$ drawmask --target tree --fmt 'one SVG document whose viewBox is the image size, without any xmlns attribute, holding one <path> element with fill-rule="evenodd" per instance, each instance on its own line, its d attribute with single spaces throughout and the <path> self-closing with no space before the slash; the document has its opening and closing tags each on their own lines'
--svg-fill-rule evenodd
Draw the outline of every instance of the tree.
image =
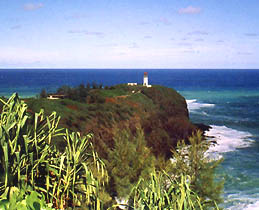
<svg viewBox="0 0 259 210">
<path fill-rule="evenodd" d="M 190 184 L 192 190 L 196 192 L 199 196 L 202 203 L 205 203 L 207 208 L 215 205 L 215 203 L 221 203 L 222 201 L 221 195 L 223 187 L 223 181 L 217 181 L 215 174 L 215 170 L 218 165 L 224 160 L 222 159 L 216 160 L 208 158 L 210 157 L 206 153 L 210 145 L 210 142 L 206 141 L 202 135 L 203 134 L 199 131 L 189 138 L 190 145 L 186 145 L 185 141 L 179 141 L 176 149 L 173 150 L 173 168 L 169 173 L 175 177 L 183 175 L 181 174 L 190 176 Z"/>
<path fill-rule="evenodd" d="M 114 194 L 120 198 L 127 198 L 132 188 L 138 181 L 140 177 L 148 177 L 150 173 L 154 168 L 154 158 L 147 146 L 145 141 L 144 134 L 142 130 L 138 129 L 135 135 L 132 134 L 130 130 L 116 130 L 114 138 L 114 148 L 108 152 L 108 161 L 106 161 L 107 168 L 109 174 L 112 178 L 109 186 L 113 188 Z"/>
<path fill-rule="evenodd" d="M 88 82 L 86 86 L 86 89 L 89 91 L 91 88 L 91 86 L 89 82 Z"/>
<path fill-rule="evenodd" d="M 98 89 L 98 85 L 94 82 L 92 84 L 92 89 Z"/>
<path fill-rule="evenodd" d="M 69 86 L 65 85 L 61 86 L 59 89 L 58 87 L 57 94 L 69 95 L 68 94 L 71 90 L 71 88 Z"/>
<path fill-rule="evenodd" d="M 45 89 L 42 89 L 40 94 L 40 98 L 47 98 L 47 93 Z"/>
</svg>

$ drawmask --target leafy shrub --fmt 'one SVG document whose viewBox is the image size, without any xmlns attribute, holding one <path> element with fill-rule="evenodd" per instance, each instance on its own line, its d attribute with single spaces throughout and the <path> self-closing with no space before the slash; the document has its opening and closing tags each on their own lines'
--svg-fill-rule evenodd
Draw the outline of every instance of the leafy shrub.
<svg viewBox="0 0 259 210">
<path fill-rule="evenodd" d="M 1 209 L 8 210 L 6 209 L 17 210 L 49 210 L 53 209 L 50 207 L 53 205 L 47 205 L 45 201 L 44 197 L 35 191 L 33 191 L 29 193 L 24 191 L 25 190 L 19 190 L 18 188 L 12 187 L 14 188 L 11 197 L 10 195 L 10 200 L 8 200 L 4 199 L 0 200 L 0 209 L 3 210 Z"/>
</svg>

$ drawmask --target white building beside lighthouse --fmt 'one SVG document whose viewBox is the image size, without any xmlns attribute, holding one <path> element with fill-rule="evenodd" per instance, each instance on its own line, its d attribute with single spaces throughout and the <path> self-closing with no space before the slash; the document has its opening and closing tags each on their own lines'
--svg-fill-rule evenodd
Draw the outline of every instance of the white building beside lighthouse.
<svg viewBox="0 0 259 210">
<path fill-rule="evenodd" d="M 144 72 L 143 81 L 143 86 L 150 87 L 152 86 L 148 84 L 148 73 L 146 72 Z"/>
<path fill-rule="evenodd" d="M 143 86 L 148 87 L 152 87 L 152 85 L 149 85 L 148 82 L 148 73 L 146 72 L 144 72 L 143 81 Z M 139 84 L 135 83 L 127 83 L 128 86 L 136 86 Z"/>
</svg>

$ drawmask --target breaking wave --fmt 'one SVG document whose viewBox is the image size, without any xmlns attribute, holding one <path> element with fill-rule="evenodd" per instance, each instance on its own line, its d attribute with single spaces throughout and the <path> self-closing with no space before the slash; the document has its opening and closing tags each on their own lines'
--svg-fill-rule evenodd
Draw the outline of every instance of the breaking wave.
<svg viewBox="0 0 259 210">
<path fill-rule="evenodd" d="M 259 201 L 256 202 L 252 204 L 250 204 L 243 210 L 258 210 L 259 208 Z"/>
<path fill-rule="evenodd" d="M 222 153 L 234 151 L 238 148 L 243 148 L 251 146 L 255 140 L 251 140 L 252 135 L 248 132 L 240 131 L 230 128 L 223 126 L 212 125 L 210 130 L 205 132 L 205 135 L 209 137 L 211 140 L 215 140 L 216 143 L 211 146 L 208 152 L 211 153 Z"/>
<path fill-rule="evenodd" d="M 215 105 L 216 104 L 201 103 L 197 102 L 197 100 L 195 99 L 191 100 L 186 100 L 188 109 L 189 111 L 193 111 L 197 110 L 201 108 L 208 107 L 214 107 Z"/>
</svg>

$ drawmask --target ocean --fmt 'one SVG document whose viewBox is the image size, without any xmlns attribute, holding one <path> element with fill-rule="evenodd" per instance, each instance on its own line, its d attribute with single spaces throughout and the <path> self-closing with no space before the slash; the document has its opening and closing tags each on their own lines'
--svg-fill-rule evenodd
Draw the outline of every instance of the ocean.
<svg viewBox="0 0 259 210">
<path fill-rule="evenodd" d="M 42 69 L 0 69 L 0 95 L 8 97 L 14 92 L 18 92 L 21 97 L 29 97 L 38 95 L 43 88 L 49 92 L 53 92 L 59 87 L 63 85 L 77 86 L 82 83 L 92 82 L 109 86 L 121 83 L 135 82 L 142 83 L 143 73 L 148 71 L 149 83 L 162 85 L 173 88 L 186 98 L 190 114 L 190 119 L 196 123 L 202 123 L 212 126 L 211 130 L 207 132 L 207 135 L 216 137 L 218 144 L 210 149 L 210 154 L 224 158 L 224 162 L 220 166 L 217 171 L 217 176 L 225 179 L 224 194 L 223 194 L 225 202 L 223 205 L 226 209 L 245 210 L 259 209 L 259 70 L 245 70 L 229 69 L 225 70 L 209 69 L 140 69 Z"/>
</svg>

